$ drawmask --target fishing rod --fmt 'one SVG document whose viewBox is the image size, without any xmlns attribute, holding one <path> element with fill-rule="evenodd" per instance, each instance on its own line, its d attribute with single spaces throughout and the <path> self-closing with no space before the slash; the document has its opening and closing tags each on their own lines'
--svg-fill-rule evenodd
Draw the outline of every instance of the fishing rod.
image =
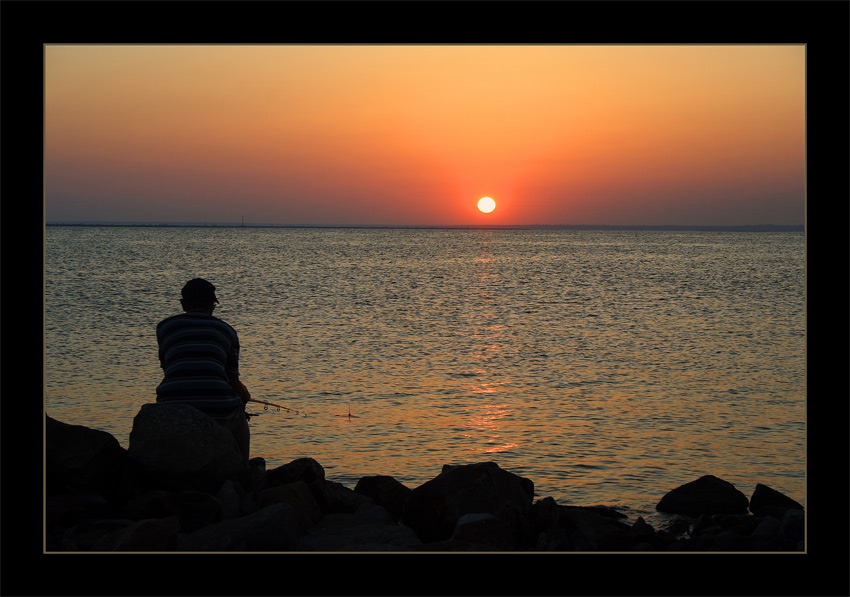
<svg viewBox="0 0 850 597">
<path fill-rule="evenodd" d="M 279 412 L 281 409 L 297 414 L 306 415 L 306 413 L 271 402 L 267 401 L 261 400 L 251 397 L 248 401 L 260 403 L 264 405 L 264 410 L 268 410 L 269 406 L 275 407 Z"/>
<path fill-rule="evenodd" d="M 279 411 L 282 409 L 296 414 L 305 415 L 305 417 L 307 413 L 287 407 L 268 401 L 256 399 L 252 397 L 248 399 L 251 402 L 256 402 L 264 405 L 264 410 L 268 410 L 268 407 L 271 406 L 275 408 Z M 334 416 L 351 419 L 352 418 L 359 418 L 359 416 L 351 414 L 350 404 L 348 404 L 348 414 L 338 414 Z M 245 413 L 249 418 L 252 416 L 258 416 L 259 413 Z"/>
</svg>

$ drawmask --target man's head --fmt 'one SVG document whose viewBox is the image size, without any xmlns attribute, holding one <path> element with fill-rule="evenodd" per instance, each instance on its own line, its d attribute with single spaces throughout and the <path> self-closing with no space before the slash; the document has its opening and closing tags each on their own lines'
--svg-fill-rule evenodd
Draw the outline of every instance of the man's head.
<svg viewBox="0 0 850 597">
<path fill-rule="evenodd" d="M 196 278 L 187 282 L 184 286 L 181 292 L 182 296 L 181 303 L 184 311 L 198 311 L 207 312 L 211 314 L 214 309 L 216 304 L 219 302 L 215 294 L 215 286 L 206 280 L 200 278 Z"/>
</svg>

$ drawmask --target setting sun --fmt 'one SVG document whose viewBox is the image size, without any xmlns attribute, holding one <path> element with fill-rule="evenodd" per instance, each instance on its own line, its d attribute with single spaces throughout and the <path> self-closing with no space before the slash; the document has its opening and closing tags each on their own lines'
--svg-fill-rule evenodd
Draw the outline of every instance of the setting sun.
<svg viewBox="0 0 850 597">
<path fill-rule="evenodd" d="M 492 198 L 488 197 L 482 197 L 478 202 L 478 208 L 481 212 L 485 213 L 489 213 L 493 211 L 496 206 L 495 202 Z"/>
</svg>

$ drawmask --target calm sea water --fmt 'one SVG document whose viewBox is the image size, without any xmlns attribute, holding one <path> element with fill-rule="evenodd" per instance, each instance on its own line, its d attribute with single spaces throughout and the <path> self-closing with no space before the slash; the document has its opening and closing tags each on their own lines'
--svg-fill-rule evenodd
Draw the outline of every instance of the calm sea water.
<svg viewBox="0 0 850 597">
<path fill-rule="evenodd" d="M 45 232 L 45 408 L 55 419 L 109 431 L 126 448 L 133 419 L 142 404 L 153 401 L 161 377 L 155 337 L 156 322 L 179 311 L 179 293 L 184 281 L 200 275 L 215 283 L 221 304 L 216 313 L 240 333 L 242 378 L 254 396 L 307 412 L 303 417 L 252 406 L 252 455 L 265 457 L 269 469 L 308 455 L 323 464 L 327 477 L 352 488 L 361 475 L 388 474 L 412 488 L 438 475 L 443 464 L 490 461 L 534 481 L 538 497 L 552 497 L 564 505 L 610 505 L 659 523 L 654 506 L 668 490 L 708 473 L 729 480 L 749 497 L 757 482 L 766 484 L 805 504 L 805 261 L 803 233 L 723 232 L 102 227 L 50 227 Z"/>
</svg>

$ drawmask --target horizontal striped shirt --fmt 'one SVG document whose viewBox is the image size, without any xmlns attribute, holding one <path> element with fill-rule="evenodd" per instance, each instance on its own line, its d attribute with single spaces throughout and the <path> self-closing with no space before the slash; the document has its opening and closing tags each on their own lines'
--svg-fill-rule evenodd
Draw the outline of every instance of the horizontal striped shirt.
<svg viewBox="0 0 850 597">
<path fill-rule="evenodd" d="M 230 325 L 218 318 L 205 313 L 187 312 L 167 318 L 157 325 L 156 333 L 159 346 L 159 360 L 165 376 L 156 389 L 158 402 L 166 402 L 190 404 L 217 420 L 230 419 L 238 413 L 242 406 L 242 401 L 229 382 L 229 377 L 239 377 L 238 363 L 240 346 L 237 333 Z"/>
</svg>

